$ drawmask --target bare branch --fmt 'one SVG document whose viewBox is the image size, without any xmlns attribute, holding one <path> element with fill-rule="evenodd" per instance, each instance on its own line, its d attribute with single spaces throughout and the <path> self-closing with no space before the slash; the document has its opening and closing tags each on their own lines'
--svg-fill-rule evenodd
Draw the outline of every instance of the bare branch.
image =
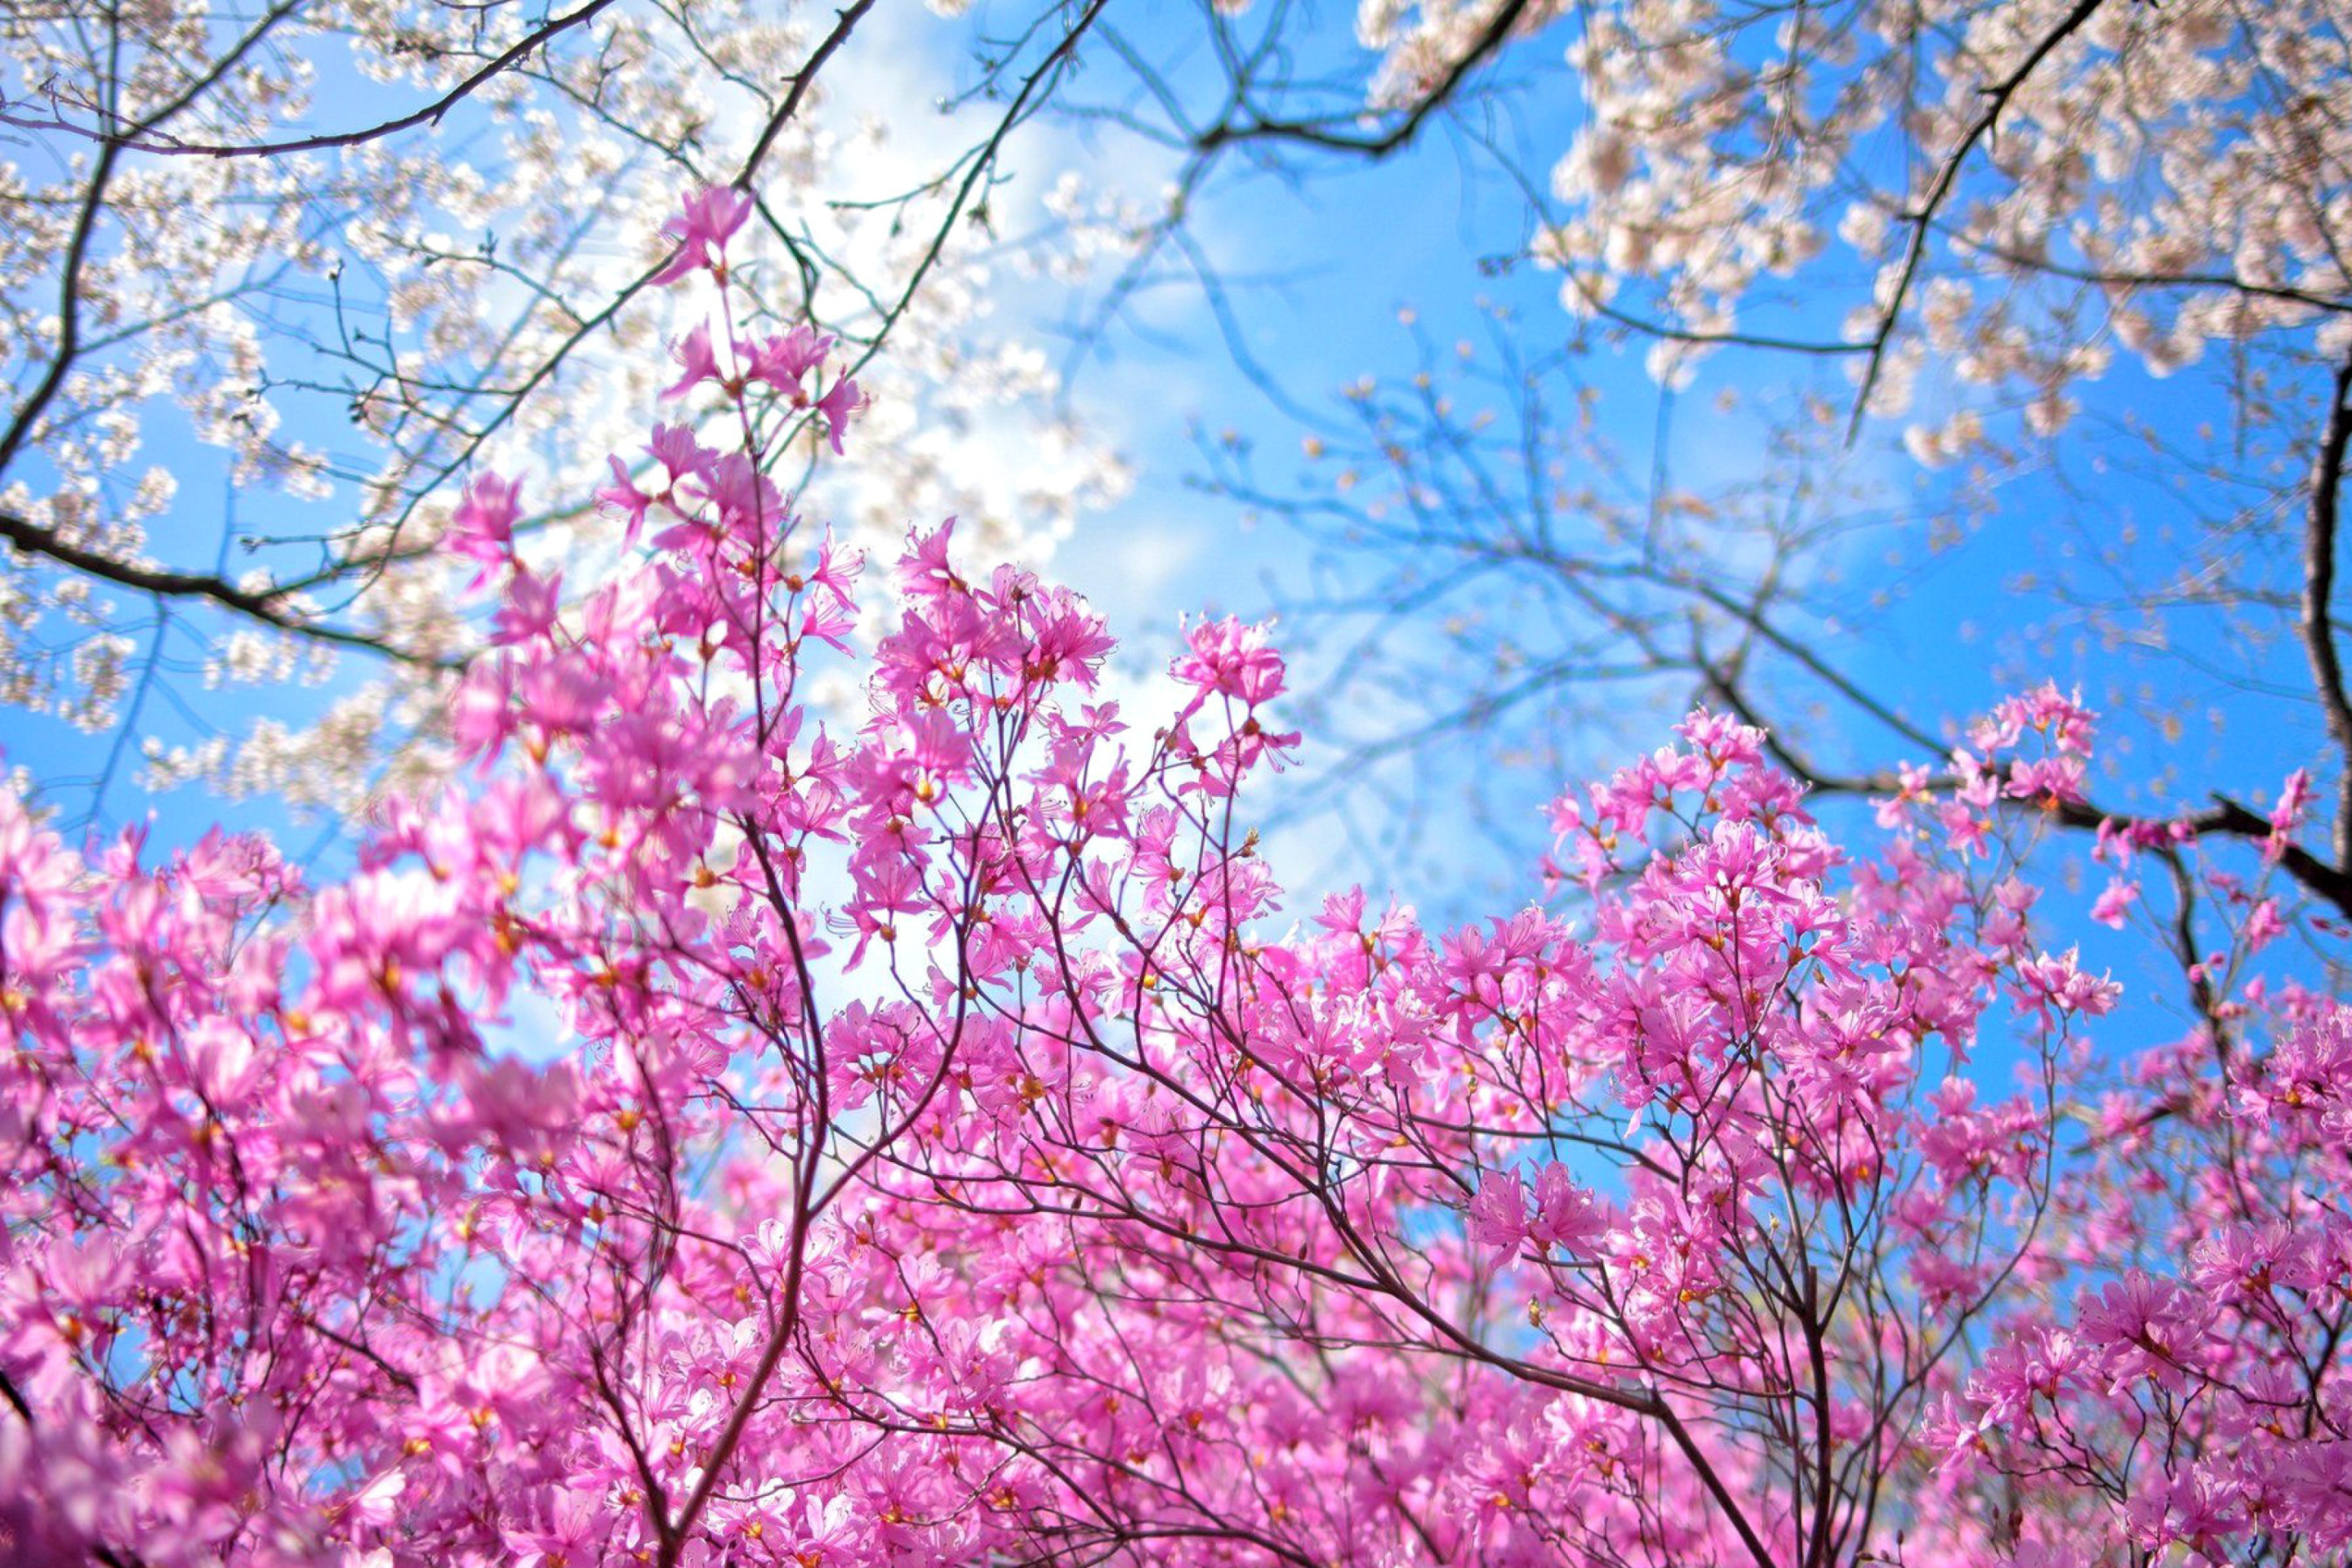
<svg viewBox="0 0 2352 1568">
<path fill-rule="evenodd" d="M 1978 143 L 1991 132 L 2004 109 L 2035 69 L 2095 13 L 2104 0 L 2077 0 L 2070 10 L 2036 45 L 2009 76 L 1983 89 L 1986 105 L 1945 159 L 1931 187 L 1916 209 L 1907 215 L 1909 236 L 1895 289 L 1882 309 L 1849 421 L 1848 442 L 1854 440 L 1882 371 L 1887 349 L 1921 264 L 1934 221 Z"/>
<path fill-rule="evenodd" d="M 475 70 L 441 97 L 410 113 L 359 130 L 270 142 L 242 143 L 194 142 L 153 134 L 152 121 L 117 130 L 79 128 L 65 121 L 32 122 L 22 118 L 0 115 L 0 122 L 35 130 L 61 130 L 81 134 L 109 146 L 169 156 L 197 156 L 217 159 L 266 157 L 359 145 L 421 126 L 437 124 L 451 109 L 562 34 L 584 25 L 614 4 L 616 0 L 593 0 L 577 10 L 551 19 Z"/>
<path fill-rule="evenodd" d="M 405 663 L 429 668 L 456 668 L 458 664 L 404 650 L 373 636 L 312 619 L 288 606 L 289 587 L 247 590 L 216 575 L 128 563 L 62 539 L 55 532 L 12 513 L 0 512 L 0 537 L 25 554 L 41 557 L 102 581 L 163 597 L 207 601 L 277 629 L 340 645 L 362 648 Z"/>
<path fill-rule="evenodd" d="M 2331 736 L 2347 761 L 2335 826 L 2334 852 L 2337 866 L 2352 868 L 2352 697 L 2348 697 L 2331 612 L 2336 581 L 2336 549 L 2342 477 L 2348 442 L 2352 442 L 2352 358 L 2336 370 L 2330 393 L 2327 422 L 2314 461 L 2307 516 L 2301 629 L 2315 683 Z"/>
<path fill-rule="evenodd" d="M 1197 152 L 1210 154 L 1228 146 L 1256 142 L 1283 141 L 1381 160 L 1410 145 L 1432 116 L 1449 104 L 1472 73 L 1501 48 L 1528 10 L 1528 0 L 1505 0 L 1471 45 L 1392 127 L 1379 135 L 1358 135 L 1336 132 L 1313 120 L 1252 118 L 1243 124 L 1225 120 L 1200 133 L 1192 142 Z"/>
</svg>

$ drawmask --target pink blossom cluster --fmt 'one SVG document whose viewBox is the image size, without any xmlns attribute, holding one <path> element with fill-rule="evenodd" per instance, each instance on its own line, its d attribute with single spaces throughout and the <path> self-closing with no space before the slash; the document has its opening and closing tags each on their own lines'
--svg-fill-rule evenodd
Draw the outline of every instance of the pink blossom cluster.
<svg viewBox="0 0 2352 1568">
<path fill-rule="evenodd" d="M 2021 1500 L 2016 1533 L 2051 1563 L 2100 1563 L 2084 1514 L 2140 1552 L 2202 1564 L 2272 1560 L 2298 1548 L 2312 1560 L 2331 1560 L 2352 1544 L 2352 1393 L 2333 1360 L 2352 1301 L 2352 1214 L 2345 1151 L 2352 1145 L 2352 1010 L 2300 991 L 2277 1000 L 2273 1037 L 2258 1049 L 2224 1033 L 2139 1061 L 2133 1089 L 2110 1096 L 2092 1121 L 2101 1156 L 2053 1214 L 2053 1252 L 2077 1288 L 2053 1310 L 2009 1310 L 1982 1358 L 1937 1414 L 1930 1441 L 1947 1450 L 1945 1475 L 1973 1490 L 1999 1476 Z"/>
<path fill-rule="evenodd" d="M 1913 776 L 1866 847 L 1833 842 L 1749 727 L 1700 711 L 1657 752 L 1556 805 L 1556 872 L 1585 894 L 1444 933 L 1355 890 L 1295 913 L 1242 814 L 1248 785 L 1302 743 L 1281 725 L 1285 667 L 1261 628 L 1219 620 L 1190 627 L 1175 712 L 1135 721 L 1099 689 L 1110 637 L 1080 599 L 1023 571 L 963 563 L 946 525 L 910 539 L 873 653 L 849 638 L 859 574 L 768 476 L 780 442 L 750 373 L 717 375 L 713 414 L 654 430 L 646 470 L 607 491 L 651 552 L 642 570 L 573 603 L 511 549 L 512 486 L 478 479 L 453 552 L 498 579 L 494 652 L 468 673 L 448 721 L 475 777 L 388 814 L 352 876 L 314 889 L 252 837 L 152 856 L 136 833 L 79 852 L 0 796 L 0 1546 L 24 1562 L 393 1565 L 1166 1563 L 2101 1563 L 2312 1559 L 2352 1545 L 2352 1457 L 2334 1350 L 2347 1320 L 2352 1021 L 2315 995 L 2239 986 L 2232 1013 L 2096 1098 L 2090 1026 L 2116 988 L 2043 942 L 2002 813 L 2077 792 L 2089 716 L 2051 690 L 2003 707 L 1942 782 Z M 697 198 L 674 275 L 721 274 L 730 206 Z M 837 668 L 863 674 L 871 717 L 847 732 L 811 708 L 808 683 Z"/>
</svg>

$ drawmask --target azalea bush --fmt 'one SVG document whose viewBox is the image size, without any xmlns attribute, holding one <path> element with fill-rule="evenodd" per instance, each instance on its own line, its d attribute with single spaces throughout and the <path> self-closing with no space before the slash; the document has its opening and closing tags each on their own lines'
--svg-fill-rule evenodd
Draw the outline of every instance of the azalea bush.
<svg viewBox="0 0 2352 1568">
<path fill-rule="evenodd" d="M 1262 627 L 1193 624 L 1164 710 L 1110 700 L 1106 627 L 1068 591 L 959 555 L 949 525 L 919 530 L 881 584 L 775 485 L 772 458 L 814 420 L 838 448 L 862 402 L 814 333 L 739 333 L 724 260 L 745 204 L 723 190 L 688 204 L 666 279 L 719 301 L 677 350 L 677 414 L 602 494 L 642 558 L 578 601 L 516 548 L 517 485 L 477 477 L 444 547 L 478 567 L 492 654 L 462 678 L 446 722 L 470 773 L 384 813 L 352 874 L 318 887 L 257 837 L 154 852 L 134 832 L 76 850 L 14 797 L 0 798 L 0 1556 L 25 1563 L 446 1564 L 1341 1563 L 2315 1563 L 2352 1545 L 2352 1400 L 2334 1362 L 2352 1298 L 2352 1017 L 2264 967 L 2283 933 L 2329 934 L 2269 895 L 2308 791 L 2293 779 L 2263 829 L 2209 851 L 2189 822 L 2114 825 L 2109 915 L 2151 866 L 2211 895 L 2232 934 L 2192 963 L 2197 1019 L 2170 1045 L 2107 1034 L 2118 988 L 2053 942 L 2020 856 L 2083 790 L 2092 717 L 2054 688 L 2016 697 L 1848 832 L 1830 833 L 1749 725 L 1696 711 L 1653 755 L 1561 798 L 1523 910 L 1448 933 L 1362 891 L 1294 904 L 1249 826 L 1252 786 L 1305 742 L 1284 727 L 1285 665 Z M 814 693 L 857 679 L 870 716 L 852 728 Z"/>
</svg>

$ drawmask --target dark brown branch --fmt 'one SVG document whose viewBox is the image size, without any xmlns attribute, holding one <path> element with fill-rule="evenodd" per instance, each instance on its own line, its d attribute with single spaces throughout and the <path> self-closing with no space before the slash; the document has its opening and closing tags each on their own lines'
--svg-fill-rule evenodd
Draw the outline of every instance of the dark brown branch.
<svg viewBox="0 0 2352 1568">
<path fill-rule="evenodd" d="M 1903 789 L 1902 780 L 1887 773 L 1841 773 L 1822 767 L 1794 747 L 1748 700 L 1727 670 L 1705 669 L 1707 687 L 1741 721 L 1763 731 L 1766 753 L 1811 792 L 1824 795 L 1892 797 Z M 2240 802 L 2216 793 L 2211 809 L 2179 818 L 2144 817 L 2106 810 L 2089 801 L 2060 801 L 2046 807 L 2050 819 L 2069 829 L 2095 832 L 2108 822 L 2126 827 L 2179 823 L 2199 837 L 2221 837 L 2262 843 L 2274 837 L 2270 819 Z M 2278 866 L 2310 894 L 2326 903 L 2346 919 L 2352 920 L 2352 874 L 2289 840 L 2280 850 Z M 1962 781 L 1947 773 L 1926 780 L 1924 788 L 1951 790 Z"/>
<path fill-rule="evenodd" d="M 4 1369 L 0 1369 L 0 1397 L 11 1407 L 28 1428 L 35 1426 L 36 1423 L 30 1407 L 20 1391 Z"/>
<path fill-rule="evenodd" d="M 2079 0 L 2037 44 L 2010 75 L 1982 89 L 1986 105 L 1943 162 L 1920 206 L 1906 216 L 1910 232 L 1895 286 L 1880 316 L 1849 422 L 1849 444 L 1858 436 L 1861 422 L 1881 374 L 1886 352 L 1922 262 L 1934 220 L 1953 189 L 1963 167 L 1978 145 L 1992 130 L 2011 100 L 2048 56 L 2088 21 L 2104 0 Z"/>
<path fill-rule="evenodd" d="M 860 20 L 870 11 L 875 0 L 856 0 L 855 4 L 837 15 L 836 23 L 792 79 L 792 87 L 781 105 L 769 119 L 746 158 L 735 184 L 748 191 L 751 179 L 778 136 L 797 112 L 820 70 L 835 51 L 845 42 Z"/>
<path fill-rule="evenodd" d="M 2352 699 L 2347 699 L 2343 666 L 2337 650 L 2332 612 L 2336 576 L 2336 539 L 2347 443 L 2352 437 L 2352 359 L 2346 360 L 2333 378 L 2326 426 L 2314 461 L 2307 521 L 2301 628 L 2315 683 L 2331 736 L 2346 762 L 2333 835 L 2335 858 L 2338 867 L 2352 867 Z"/>
<path fill-rule="evenodd" d="M 2352 873 L 2336 865 L 2331 865 L 2291 841 L 2284 846 L 2280 859 L 2281 868 L 2315 896 L 2326 901 L 2347 919 L 2352 919 Z M 2269 820 L 2242 804 L 2217 794 L 2213 809 L 2184 819 L 2191 830 L 2201 836 L 2215 834 L 2254 840 L 2267 839 L 2273 834 Z M 2102 816 L 2085 805 L 2078 811 L 2093 816 Z M 2074 820 L 2067 816 L 2068 826 L 2097 826 Z"/>
<path fill-rule="evenodd" d="M 1404 148 L 1416 137 L 1427 121 L 1450 102 L 1467 78 L 1499 49 L 1528 9 L 1528 0 L 1506 0 L 1471 46 L 1415 103 L 1404 118 L 1381 135 L 1352 135 L 1331 131 L 1312 121 L 1253 118 L 1248 123 L 1219 122 L 1198 136 L 1192 143 L 1196 152 L 1209 153 L 1234 144 L 1260 141 L 1288 141 L 1331 151 L 1362 155 L 1377 162 Z"/>
<path fill-rule="evenodd" d="M 80 274 L 120 149 L 109 145 L 100 151 L 61 263 L 59 321 L 58 344 L 44 376 L 16 411 L 5 432 L 0 434 L 0 474 L 5 474 L 13 459 L 30 437 L 71 372 L 79 349 Z"/>
<path fill-rule="evenodd" d="M 264 157 L 359 145 L 423 125 L 437 124 L 452 108 L 564 32 L 583 25 L 612 5 L 615 0 L 592 0 L 577 10 L 549 21 L 479 68 L 441 97 L 410 113 L 358 131 L 325 133 L 276 142 L 244 143 L 199 143 L 153 136 L 148 127 L 135 126 L 121 131 L 82 130 L 63 122 L 26 127 L 72 131 L 113 148 L 172 156 L 199 156 L 218 159 Z M 6 123 L 25 126 L 22 120 L 5 119 Z"/>
<path fill-rule="evenodd" d="M 441 668 L 457 668 L 456 663 L 406 651 L 374 636 L 314 621 L 288 607 L 285 588 L 246 590 L 218 576 L 124 563 L 65 540 L 53 531 L 11 513 L 0 512 L 0 538 L 24 554 L 43 558 L 97 579 L 163 597 L 207 601 L 281 631 L 363 649 L 405 663 Z"/>
</svg>

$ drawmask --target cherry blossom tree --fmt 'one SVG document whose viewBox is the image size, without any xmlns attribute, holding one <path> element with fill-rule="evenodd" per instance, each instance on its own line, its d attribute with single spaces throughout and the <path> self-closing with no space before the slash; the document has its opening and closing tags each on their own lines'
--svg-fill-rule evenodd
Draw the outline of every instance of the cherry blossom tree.
<svg viewBox="0 0 2352 1568">
<path fill-rule="evenodd" d="M 1886 794 L 1898 761 L 1949 746 L 1936 690 L 1903 678 L 1926 650 L 1897 640 L 1902 616 L 1975 627 L 1983 661 L 2082 679 L 2114 713 L 2118 746 L 2170 753 L 2178 768 L 2127 765 L 2102 795 L 2114 811 L 2242 790 L 2189 746 L 2215 732 L 2303 735 L 2331 818 L 2348 823 L 2336 539 L 2347 428 L 2345 75 L 2333 6 L 2023 3 L 1837 6 L 1367 3 L 1356 14 L 1361 54 L 1287 52 L 1277 16 L 1237 16 L 1214 87 L 1138 124 L 1189 160 L 1162 248 L 1181 238 L 1181 212 L 1243 174 L 1337 180 L 1366 166 L 1469 169 L 1454 204 L 1481 210 L 1458 279 L 1399 279 L 1407 324 L 1326 418 L 1263 421 L 1205 449 L 1216 490 L 1300 531 L 1318 560 L 1284 605 L 1326 640 L 1330 680 L 1315 719 L 1358 764 L 1332 774 L 1342 805 L 1383 780 L 1391 820 L 1425 820 L 1479 793 L 1482 816 L 1520 821 L 1525 775 L 1587 763 L 1595 735 L 1626 741 L 1664 705 L 1705 700 L 1769 730 L 1782 763 L 1818 788 Z M 2297 878 L 2339 913 L 2352 841 L 2327 835 L 2324 879 Z M 2206 829 L 2261 836 L 2263 811 L 2220 801 L 2203 812 Z M 1616 368 L 1630 354 L 1654 380 L 1647 396 Z M 1267 371 L 1285 407 L 1313 393 Z"/>
<path fill-rule="evenodd" d="M 738 309 L 824 330 L 873 400 L 877 439 L 842 517 L 872 542 L 894 538 L 909 516 L 960 512 L 992 551 L 1039 559 L 1081 509 L 1124 489 L 1124 466 L 1060 404 L 1054 369 L 1011 308 L 991 319 L 1027 275 L 1083 273 L 1088 253 L 1118 246 L 1118 215 L 1030 161 L 1023 192 L 1006 191 L 1027 126 L 1067 71 L 1100 6 L 1053 12 L 960 84 L 946 22 L 761 0 L 561 6 L 284 0 L 225 7 L 54 0 L 0 16 L 0 540 L 5 540 L 0 700 L 121 738 L 85 792 L 46 779 L 68 810 L 105 816 L 109 784 L 191 783 L 343 812 L 446 763 L 433 719 L 453 673 L 482 646 L 436 547 L 454 490 L 477 464 L 537 464 L 580 499 L 667 374 L 657 350 L 672 326 L 650 287 L 676 249 L 659 227 L 682 181 L 757 191 L 735 254 L 751 288 Z M 527 520 L 541 557 L 566 562 L 576 590 L 614 545 L 593 509 L 572 506 Z M 967 96 L 952 119 L 884 93 L 938 55 L 937 97 Z M 991 479 L 983 457 L 1011 440 L 1039 454 L 1017 477 Z M 257 689 L 286 702 L 204 695 Z"/>
<path fill-rule="evenodd" d="M 2081 1564 L 2328 1562 L 2352 1545 L 2352 1411 L 2335 1359 L 2352 1291 L 2344 1151 L 2352 1020 L 2274 966 L 2313 792 L 2297 774 L 2257 827 L 2215 833 L 2187 818 L 2106 821 L 2097 841 L 2121 878 L 2179 868 L 2214 899 L 2228 933 L 2196 965 L 2208 1011 L 2177 1045 L 2101 1048 L 2117 987 L 2053 945 L 2026 841 L 2084 806 L 2093 715 L 2050 686 L 2002 701 L 1951 755 L 1907 769 L 1865 832 L 1833 839 L 1756 727 L 1702 710 L 1642 760 L 1555 803 L 1554 843 L 1516 913 L 1445 932 L 1358 890 L 1294 910 L 1248 821 L 1256 782 L 1295 756 L 1283 660 L 1261 626 L 1192 624 L 1163 710 L 1135 712 L 1099 688 L 1111 636 L 1079 599 L 1018 566 L 982 567 L 942 523 L 908 539 L 887 592 L 771 472 L 780 447 L 856 435 L 857 398 L 814 332 L 744 324 L 740 195 L 688 202 L 667 272 L 723 302 L 677 350 L 674 412 L 601 492 L 631 565 L 579 596 L 518 547 L 529 482 L 476 475 L 437 545 L 489 595 L 489 652 L 457 680 L 446 727 L 467 771 L 388 809 L 350 878 L 314 888 L 257 837 L 156 852 L 134 831 L 72 848 L 13 794 L 0 797 L 0 1542 L 29 1562 L 348 1563 L 1417 1563 Z M 870 714 L 853 730 L 809 696 L 836 675 L 862 679 Z M 869 652 L 850 637 L 864 597 L 888 625 Z"/>
</svg>

